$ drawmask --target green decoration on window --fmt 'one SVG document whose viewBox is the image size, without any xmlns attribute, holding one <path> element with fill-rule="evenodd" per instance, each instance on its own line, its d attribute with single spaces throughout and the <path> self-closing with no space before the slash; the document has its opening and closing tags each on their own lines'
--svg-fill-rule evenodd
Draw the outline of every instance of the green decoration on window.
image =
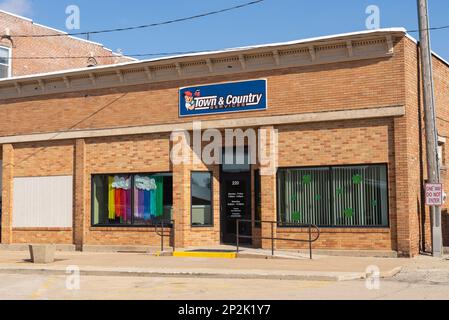
<svg viewBox="0 0 449 320">
<path fill-rule="evenodd" d="M 299 222 L 301 219 L 301 213 L 299 212 L 294 212 L 292 215 L 292 220 L 296 222 Z"/>
<path fill-rule="evenodd" d="M 156 194 L 156 213 L 155 211 L 156 217 L 162 217 L 164 212 L 163 199 L 164 194 L 163 191 L 164 188 L 163 177 L 155 177 L 156 187 L 157 185 Z"/>
<path fill-rule="evenodd" d="M 312 176 L 310 175 L 305 175 L 305 177 L 304 175 L 302 179 L 303 183 L 303 184 L 307 185 L 311 183 L 312 181 Z"/>
<path fill-rule="evenodd" d="M 373 200 L 371 204 L 373 207 L 377 207 L 378 205 L 378 204 L 377 200 Z"/>
<path fill-rule="evenodd" d="M 344 215 L 348 218 L 352 218 L 354 214 L 354 212 L 352 208 L 349 208 L 344 210 Z"/>
<path fill-rule="evenodd" d="M 337 188 L 336 191 L 337 195 L 342 195 L 343 193 L 343 188 Z"/>
<path fill-rule="evenodd" d="M 354 175 L 352 179 L 354 184 L 359 185 L 362 183 L 363 179 L 361 175 L 359 174 L 355 175 Z"/>
<path fill-rule="evenodd" d="M 316 195 L 315 198 L 316 201 L 320 201 L 322 199 L 321 195 Z"/>
<path fill-rule="evenodd" d="M 296 195 L 292 195 L 291 200 L 295 202 L 298 200 L 298 196 Z"/>
</svg>

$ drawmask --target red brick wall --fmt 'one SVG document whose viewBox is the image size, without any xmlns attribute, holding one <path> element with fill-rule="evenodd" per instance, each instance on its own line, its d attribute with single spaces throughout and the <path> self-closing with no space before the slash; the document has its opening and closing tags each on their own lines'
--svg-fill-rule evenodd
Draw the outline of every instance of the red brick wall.
<svg viewBox="0 0 449 320">
<path fill-rule="evenodd" d="M 396 250 L 396 244 L 392 241 L 394 232 L 392 232 L 387 228 L 375 229 L 339 228 L 334 229 L 320 229 L 320 237 L 318 241 L 312 244 L 314 249 L 327 249 L 350 250 L 383 250 L 387 251 Z M 277 237 L 282 238 L 308 240 L 308 230 L 304 229 L 278 228 L 277 231 Z M 284 241 L 276 241 L 276 246 L 279 248 L 292 249 L 304 249 L 308 248 L 308 243 Z M 316 235 L 313 229 L 312 237 L 313 239 Z"/>
<path fill-rule="evenodd" d="M 14 148 L 15 156 L 14 177 L 29 177 L 73 175 L 74 152 L 74 145 L 73 141 L 54 141 L 52 142 L 26 143 L 16 144 Z"/>
<path fill-rule="evenodd" d="M 446 139 L 446 144 L 443 149 L 443 167 L 441 173 L 442 180 L 445 187 L 445 191 L 449 194 L 449 160 L 448 155 L 449 149 L 449 66 L 439 59 L 435 57 L 433 60 L 435 91 L 435 97 L 437 118 L 438 134 Z M 448 200 L 442 209 L 442 222 L 443 242 L 444 246 L 449 247 L 449 202 Z"/>
<path fill-rule="evenodd" d="M 170 172 L 171 170 L 169 159 L 169 134 L 155 134 L 153 135 L 141 135 L 112 138 L 90 139 L 86 139 L 85 164 L 85 200 L 84 226 L 85 230 L 84 244 L 91 245 L 159 245 L 160 241 L 160 237 L 156 235 L 154 228 L 102 228 L 92 227 L 91 216 L 91 175 L 95 174 L 134 173 L 147 173 Z"/>
<path fill-rule="evenodd" d="M 73 244 L 72 229 L 68 228 L 13 228 L 12 243 L 17 244 Z"/>
<path fill-rule="evenodd" d="M 119 127 L 186 122 L 194 120 L 227 119 L 229 115 L 214 115 L 197 118 L 193 117 L 179 119 L 178 114 L 178 89 L 183 86 L 260 78 L 268 78 L 268 110 L 234 115 L 238 117 L 280 115 L 328 111 L 404 105 L 405 101 L 403 86 L 404 80 L 402 43 L 398 43 L 395 48 L 396 52 L 392 58 L 378 59 L 329 64 L 241 74 L 200 78 L 187 81 L 174 81 L 163 83 L 133 86 L 22 99 L 0 100 L 2 107 L 0 111 L 0 135 L 12 135 L 41 132 L 54 132 L 85 129 Z"/>
<path fill-rule="evenodd" d="M 192 143 L 188 152 L 188 156 L 191 162 L 186 164 L 173 165 L 174 183 L 173 187 L 174 215 L 176 222 L 176 237 L 181 246 L 215 246 L 220 244 L 220 188 L 219 179 L 220 173 L 219 166 L 214 165 L 208 166 L 203 163 L 192 150 Z M 193 227 L 191 224 L 191 176 L 193 171 L 208 172 L 212 172 L 213 208 L 213 226 L 207 227 Z M 198 163 L 193 163 L 193 159 L 198 160 Z"/>
<path fill-rule="evenodd" d="M 126 136 L 117 138 L 86 139 L 86 169 L 85 184 L 86 188 L 85 211 L 86 228 L 84 245 L 148 245 L 155 246 L 160 244 L 160 238 L 155 232 L 155 228 L 104 228 L 91 226 L 91 174 L 120 173 L 144 173 L 173 172 L 175 181 L 173 186 L 174 202 L 174 219 L 176 219 L 176 235 L 178 231 L 182 236 L 182 245 L 189 246 L 211 246 L 219 244 L 220 240 L 219 235 L 220 216 L 219 207 L 219 166 L 208 167 L 203 164 L 183 166 L 173 166 L 169 161 L 170 139 L 170 134 L 151 134 L 147 135 Z M 214 226 L 197 228 L 191 226 L 190 219 L 190 175 L 192 171 L 211 171 L 214 175 L 213 185 L 214 195 Z M 165 245 L 169 244 L 169 239 Z"/>
<path fill-rule="evenodd" d="M 427 169 L 426 140 L 424 116 L 424 111 L 422 87 L 422 77 L 419 64 L 419 54 L 417 44 L 407 38 L 406 47 L 406 83 L 408 112 L 409 126 L 409 145 L 412 150 L 407 152 L 416 156 L 409 157 L 409 164 L 413 178 L 413 182 L 408 190 L 413 192 L 413 198 L 415 201 L 410 204 L 410 208 L 417 207 L 412 212 L 413 229 L 419 228 L 420 233 L 413 232 L 411 243 L 416 243 L 423 252 L 430 252 L 432 248 L 431 229 L 431 221 L 429 208 L 424 205 L 422 195 L 422 190 L 423 182 L 428 178 Z M 440 137 L 449 138 L 449 66 L 444 62 L 435 56 L 433 58 L 433 66 L 435 90 L 435 98 L 438 134 Z M 443 241 L 445 246 L 449 246 L 449 225 L 448 202 L 442 208 L 442 223 Z M 441 173 L 441 177 L 446 191 L 449 184 L 447 145 L 443 149 L 443 167 Z"/>
<path fill-rule="evenodd" d="M 361 249 L 382 250 L 396 250 L 396 225 L 401 223 L 397 219 L 395 197 L 396 193 L 395 184 L 395 159 L 393 119 L 374 119 L 372 120 L 348 121 L 281 126 L 277 127 L 279 131 L 279 167 L 311 167 L 337 165 L 375 164 L 388 164 L 389 194 L 389 202 L 390 228 L 370 229 L 339 228 L 335 229 L 323 228 L 319 241 L 314 244 L 315 248 Z M 281 238 L 305 239 L 309 236 L 301 230 L 290 228 L 277 228 L 277 236 Z M 306 244 L 295 242 L 277 241 L 277 246 L 284 248 L 304 248 Z M 271 220 L 277 216 L 273 215 Z"/>
<path fill-rule="evenodd" d="M 12 70 L 13 76 L 18 76 L 51 72 L 62 70 L 81 68 L 87 67 L 87 57 L 92 56 L 97 57 L 98 65 L 105 65 L 123 62 L 132 61 L 131 59 L 124 57 L 112 57 L 112 52 L 106 49 L 101 45 L 92 42 L 82 41 L 67 36 L 61 37 L 21 38 L 14 38 L 14 35 L 51 34 L 58 34 L 54 30 L 37 25 L 28 20 L 19 18 L 5 13 L 0 12 L 0 35 L 4 34 L 6 28 L 9 28 L 13 41 L 5 39 L 0 41 L 0 46 L 6 46 L 12 48 Z M 68 59 L 16 59 L 22 57 L 62 57 L 66 56 L 77 57 L 81 56 L 84 58 Z"/>
<path fill-rule="evenodd" d="M 393 119 L 377 119 L 280 126 L 279 152 L 280 166 L 304 166 L 375 163 L 387 163 L 389 168 L 390 204 L 390 228 L 354 230 L 346 229 L 324 230 L 318 248 L 397 250 L 404 255 L 417 255 L 420 246 L 419 229 L 422 223 L 421 176 L 425 176 L 420 155 L 423 149 L 420 143 L 420 120 L 417 71 L 416 44 L 404 37 L 395 46 L 395 55 L 390 59 L 379 59 L 251 73 L 234 76 L 212 77 L 187 81 L 176 81 L 164 83 L 4 101 L 0 113 L 0 135 L 28 134 L 39 132 L 56 132 L 73 129 L 105 128 L 191 121 L 196 118 L 178 119 L 178 88 L 190 84 L 241 80 L 264 77 L 268 79 L 269 111 L 250 113 L 254 116 L 276 115 L 402 105 L 406 108 L 406 116 Z M 76 159 L 82 158 L 84 162 L 76 171 L 78 176 L 84 175 L 81 183 L 75 179 L 85 193 L 75 204 L 84 219 L 78 223 L 84 228 L 80 239 L 86 244 L 157 244 L 158 238 L 151 229 L 126 229 L 92 228 L 90 224 L 90 175 L 98 173 L 174 171 L 174 215 L 177 220 L 176 233 L 183 245 L 210 245 L 219 243 L 219 203 L 218 168 L 201 165 L 171 166 L 168 157 L 169 148 L 168 133 L 94 139 L 86 139 L 84 147 L 77 143 L 84 151 L 76 152 Z M 16 167 L 19 173 L 39 174 L 35 168 L 48 174 L 75 168 L 73 142 L 53 143 L 19 144 L 14 146 L 17 151 L 15 162 L 43 146 L 44 150 Z M 190 225 L 190 174 L 191 170 L 212 170 L 214 174 L 214 215 L 216 224 L 213 228 L 193 229 Z M 273 176 L 262 177 L 262 219 L 271 220 L 276 218 L 275 180 Z M 437 105 L 446 105 L 447 83 L 437 82 Z M 228 118 L 228 114 L 200 117 L 201 120 Z M 442 78 L 447 77 L 447 66 L 436 64 L 436 69 L 441 68 Z M 296 236 L 287 229 L 277 229 L 279 235 Z M 53 157 L 51 163 L 55 169 L 45 162 Z M 245 114 L 234 114 L 238 117 L 249 117 Z M 293 245 L 280 243 L 284 248 Z M 8 192 L 4 185 L 3 195 Z"/>
<path fill-rule="evenodd" d="M 417 48 L 415 43 L 408 38 L 404 38 L 404 70 L 401 72 L 405 82 L 406 117 L 396 119 L 395 124 L 396 168 L 396 175 L 398 218 L 397 232 L 398 236 L 398 250 L 400 254 L 409 255 L 413 256 L 418 254 L 420 249 L 420 234 L 419 230 L 421 209 L 421 186 L 422 172 L 420 155 L 422 147 L 420 139 L 420 115 L 418 96 L 417 63 L 416 56 Z"/>
<path fill-rule="evenodd" d="M 29 143 L 18 144 L 14 146 L 14 158 L 13 177 L 37 177 L 48 176 L 73 175 L 73 142 L 69 141 Z M 23 243 L 48 243 L 69 244 L 73 244 L 72 229 L 62 228 L 12 228 L 12 243 L 22 244 Z"/>
</svg>

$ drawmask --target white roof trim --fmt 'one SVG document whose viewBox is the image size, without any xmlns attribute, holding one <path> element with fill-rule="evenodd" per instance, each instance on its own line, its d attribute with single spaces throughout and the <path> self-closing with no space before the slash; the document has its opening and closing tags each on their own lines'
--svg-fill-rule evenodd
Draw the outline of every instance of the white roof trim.
<svg viewBox="0 0 449 320">
<path fill-rule="evenodd" d="M 15 17 L 21 19 L 31 22 L 33 22 L 33 20 L 19 15 L 6 11 L 0 9 L 0 13 L 2 13 L 10 15 Z"/>
<path fill-rule="evenodd" d="M 445 64 L 448 66 L 449 66 L 449 61 L 444 58 L 435 52 L 433 50 L 432 53 L 436 58 L 440 60 Z M 412 41 L 416 44 L 418 45 L 419 43 L 420 42 L 411 35 L 407 33 L 406 32 L 406 37 Z"/>
<path fill-rule="evenodd" d="M 406 33 L 406 37 L 415 43 L 418 44 L 418 40 L 413 37 L 413 36 L 408 33 Z"/>
<path fill-rule="evenodd" d="M 55 28 L 36 23 L 32 21 L 32 23 L 36 26 L 48 29 L 55 32 L 65 35 L 70 38 L 72 39 L 81 41 L 95 45 L 103 47 L 103 44 L 85 39 L 77 37 L 70 35 L 66 32 Z"/>
<path fill-rule="evenodd" d="M 312 42 L 326 41 L 341 38 L 358 36 L 373 35 L 381 33 L 394 33 L 394 32 L 406 34 L 406 28 L 385 28 L 383 29 L 369 30 L 318 37 L 309 38 L 298 40 L 283 42 L 258 45 L 223 49 L 224 50 L 207 51 L 169 56 L 121 63 L 108 65 L 104 65 L 86 68 L 71 69 L 47 73 L 43 73 L 31 75 L 21 76 L 4 79 L 0 79 L 0 84 L 9 81 L 15 81 L 52 76 L 61 76 L 79 72 L 87 71 L 91 72 L 126 66 L 131 66 L 145 63 L 167 61 L 174 59 L 208 55 L 224 53 L 229 53 L 247 50 L 263 48 L 267 48 L 300 44 Z"/>
<path fill-rule="evenodd" d="M 449 61 L 448 61 L 442 57 L 438 54 L 433 51 L 432 50 L 432 54 L 437 58 L 442 61 L 442 62 L 448 66 L 449 66 Z"/>
<path fill-rule="evenodd" d="M 253 46 L 256 47 L 266 47 L 275 46 L 288 45 L 299 44 L 303 43 L 320 41 L 327 40 L 335 38 L 344 37 L 363 35 L 381 33 L 395 32 L 399 32 L 406 33 L 406 29 L 402 27 L 396 28 L 384 28 L 372 30 L 367 30 L 354 32 L 337 34 L 317 37 L 308 38 L 286 42 L 274 43 L 263 45 Z"/>
</svg>

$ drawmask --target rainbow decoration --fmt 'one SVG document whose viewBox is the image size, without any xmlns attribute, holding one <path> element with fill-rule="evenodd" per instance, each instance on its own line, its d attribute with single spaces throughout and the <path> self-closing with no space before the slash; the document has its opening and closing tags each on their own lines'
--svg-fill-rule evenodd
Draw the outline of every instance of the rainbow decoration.
<svg viewBox="0 0 449 320">
<path fill-rule="evenodd" d="M 134 189 L 131 193 L 131 177 L 121 176 L 112 176 L 108 178 L 108 219 L 113 220 L 119 218 L 125 223 L 131 220 L 132 210 L 132 202 L 134 199 L 134 217 L 139 219 L 150 220 L 154 218 L 163 216 L 163 177 L 155 177 L 148 175 L 136 175 L 134 179 Z"/>
</svg>

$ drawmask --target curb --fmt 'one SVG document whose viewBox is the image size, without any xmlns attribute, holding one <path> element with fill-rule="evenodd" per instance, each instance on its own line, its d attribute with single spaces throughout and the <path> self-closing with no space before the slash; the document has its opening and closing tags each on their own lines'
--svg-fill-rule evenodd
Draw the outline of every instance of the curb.
<svg viewBox="0 0 449 320">
<path fill-rule="evenodd" d="M 366 279 L 368 275 L 363 272 L 317 272 L 313 271 L 307 272 L 295 272 L 252 270 L 251 273 L 238 271 L 205 269 L 192 271 L 184 270 L 156 269 L 142 269 L 118 268 L 114 269 L 106 268 L 95 268 L 85 267 L 80 269 L 80 275 L 87 276 L 105 276 L 128 277 L 170 277 L 203 278 L 230 279 L 255 279 L 313 281 L 325 281 L 334 282 L 360 280 Z M 67 275 L 71 273 L 64 268 L 44 268 L 46 267 L 21 268 L 5 266 L 0 268 L 0 274 L 25 274 L 29 275 L 33 274 L 44 275 Z M 381 274 L 381 278 L 393 276 L 399 272 L 397 268 Z"/>
</svg>

